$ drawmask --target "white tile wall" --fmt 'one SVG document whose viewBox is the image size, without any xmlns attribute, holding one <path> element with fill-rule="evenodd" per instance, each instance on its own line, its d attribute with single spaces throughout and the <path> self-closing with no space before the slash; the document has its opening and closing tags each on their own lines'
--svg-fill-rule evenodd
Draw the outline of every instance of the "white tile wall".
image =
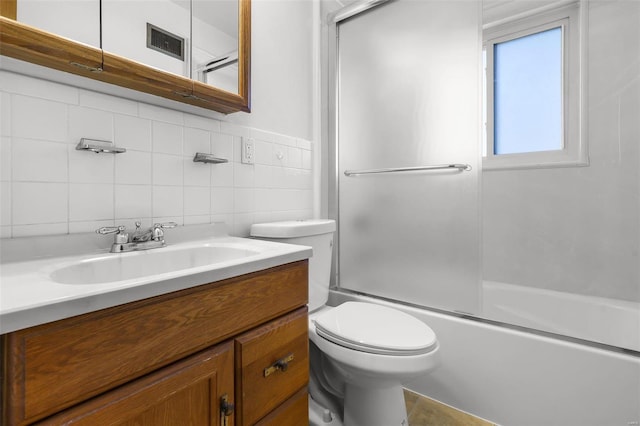
<svg viewBox="0 0 640 426">
<path fill-rule="evenodd" d="M 174 220 L 182 225 L 225 221 L 234 235 L 247 235 L 251 222 L 308 218 L 312 216 L 312 160 L 314 144 L 310 141 L 120 98 L 0 70 L 0 234 L 1 238 L 91 231 L 101 226 L 123 224 L 132 228 L 134 221 L 142 221 L 145 227 L 156 221 Z M 114 155 L 76 151 L 75 147 L 81 137 L 109 140 L 128 150 L 125 154 Z M 241 137 L 253 137 L 256 149 L 255 165 L 240 164 Z M 205 152 L 229 159 L 229 163 L 213 165 L 192 162 L 195 152 Z"/>
</svg>

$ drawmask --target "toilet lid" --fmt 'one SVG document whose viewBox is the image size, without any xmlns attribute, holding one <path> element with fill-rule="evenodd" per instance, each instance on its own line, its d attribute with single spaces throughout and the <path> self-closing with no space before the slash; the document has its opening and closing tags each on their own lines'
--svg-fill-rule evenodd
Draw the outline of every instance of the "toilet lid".
<svg viewBox="0 0 640 426">
<path fill-rule="evenodd" d="M 314 321 L 317 334 L 322 337 L 339 345 L 370 353 L 392 355 L 414 355 L 426 353 L 433 349 L 437 343 L 435 333 L 425 324 L 416 318 L 398 310 L 376 304 L 357 302 L 346 302 L 321 314 Z"/>
</svg>

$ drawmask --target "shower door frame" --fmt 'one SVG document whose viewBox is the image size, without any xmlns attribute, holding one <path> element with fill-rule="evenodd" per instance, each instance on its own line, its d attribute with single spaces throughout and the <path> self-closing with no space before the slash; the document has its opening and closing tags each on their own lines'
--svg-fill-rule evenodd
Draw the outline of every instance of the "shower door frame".
<svg viewBox="0 0 640 426">
<path fill-rule="evenodd" d="M 340 283 L 340 252 L 339 191 L 340 166 L 339 161 L 339 129 L 338 125 L 339 109 L 339 23 L 381 5 L 386 4 L 395 0 L 364 0 L 330 13 L 327 17 L 327 77 L 327 117 L 323 119 L 327 135 L 323 140 L 326 144 L 326 154 L 327 164 L 325 185 L 327 190 L 326 204 L 328 217 L 337 221 L 331 270 L 331 289 L 347 294 L 363 295 L 369 298 L 384 300 L 401 305 L 417 308 L 492 325 L 507 329 L 516 330 L 562 341 L 615 352 L 638 353 L 631 349 L 613 345 L 609 343 L 515 323 L 485 317 L 481 310 L 478 315 L 407 302 L 341 288 Z M 577 0 L 583 5 L 580 9 L 581 31 L 581 61 L 588 63 L 588 30 L 589 19 L 588 0 Z M 582 115 L 580 130 L 584 139 L 589 136 L 588 129 L 587 96 L 582 96 L 580 107 Z M 582 93 L 587 93 L 588 81 L 586 76 L 581 80 Z M 483 72 L 479 69 L 478 77 L 482 88 Z M 483 267 L 478 270 L 480 283 L 482 279 Z M 478 107 L 481 112 L 484 100 L 480 99 Z M 479 192 L 479 202 L 481 207 L 482 198 Z M 480 230 L 480 241 L 482 241 L 482 230 Z M 481 173 L 479 179 L 483 179 Z"/>
<path fill-rule="evenodd" d="M 339 108 L 338 104 L 339 94 L 339 61 L 338 56 L 339 42 L 338 23 L 394 0 L 363 0 L 342 8 L 328 15 L 327 19 L 328 27 L 328 142 L 328 195 L 327 199 L 328 211 L 328 216 L 336 221 L 336 230 L 334 236 L 331 273 L 331 288 L 340 289 L 339 269 L 340 233 L 339 208 L 339 164 L 338 147 L 339 143 L 338 130 L 338 122 Z"/>
</svg>

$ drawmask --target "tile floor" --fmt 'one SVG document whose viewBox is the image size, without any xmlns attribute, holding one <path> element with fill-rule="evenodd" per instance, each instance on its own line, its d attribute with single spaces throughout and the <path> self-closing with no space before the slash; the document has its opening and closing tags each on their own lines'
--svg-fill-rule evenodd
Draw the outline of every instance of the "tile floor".
<svg viewBox="0 0 640 426">
<path fill-rule="evenodd" d="M 413 392 L 405 390 L 405 399 L 407 407 L 409 426 L 496 426 L 495 424 L 455 409 L 446 405 Z"/>
</svg>

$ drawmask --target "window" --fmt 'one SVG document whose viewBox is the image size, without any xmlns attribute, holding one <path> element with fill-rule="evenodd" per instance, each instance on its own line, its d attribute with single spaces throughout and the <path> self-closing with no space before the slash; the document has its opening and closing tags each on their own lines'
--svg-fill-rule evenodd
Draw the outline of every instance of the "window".
<svg viewBox="0 0 640 426">
<path fill-rule="evenodd" d="M 562 129 L 562 26 L 494 44 L 494 106 L 494 137 L 493 146 L 495 155 L 555 150 L 560 150 L 564 147 Z"/>
<path fill-rule="evenodd" d="M 486 132 L 483 163 L 483 170 L 500 169 L 575 166 L 588 164 L 585 141 L 581 137 L 581 89 L 582 75 L 580 63 L 579 3 L 557 9 L 530 14 L 525 18 L 485 28 L 485 108 Z"/>
</svg>

